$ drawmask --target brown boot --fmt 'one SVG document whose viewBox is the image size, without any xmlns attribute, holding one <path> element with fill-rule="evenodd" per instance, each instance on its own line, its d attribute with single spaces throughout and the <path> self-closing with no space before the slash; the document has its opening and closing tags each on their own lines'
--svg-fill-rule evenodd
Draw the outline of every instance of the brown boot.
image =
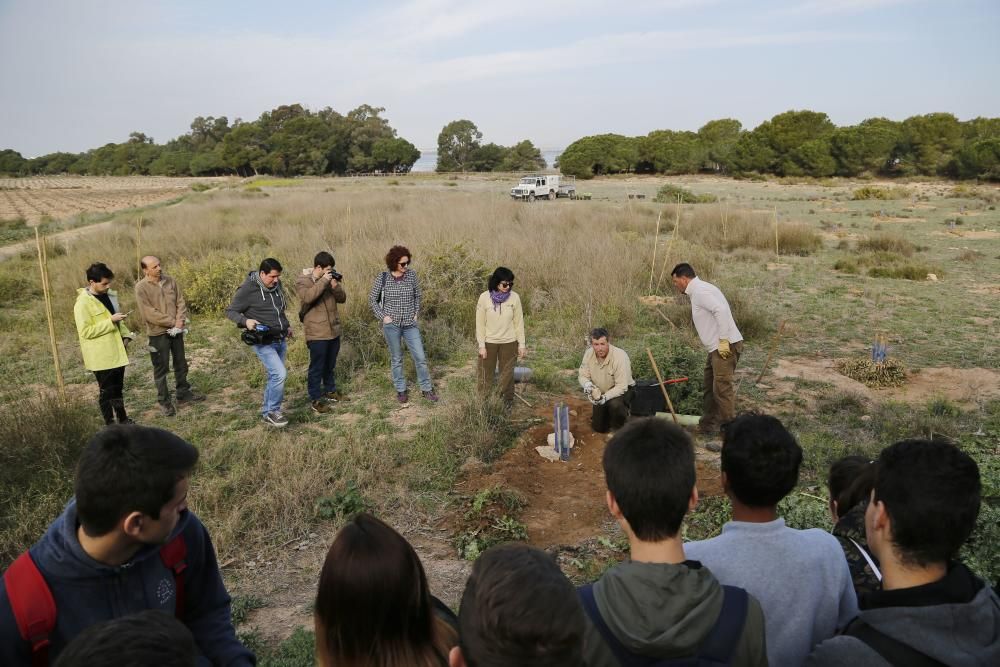
<svg viewBox="0 0 1000 667">
<path fill-rule="evenodd" d="M 329 403 L 323 400 L 317 400 L 311 402 L 311 408 L 313 412 L 321 414 L 325 414 L 330 412 L 331 408 Z"/>
</svg>

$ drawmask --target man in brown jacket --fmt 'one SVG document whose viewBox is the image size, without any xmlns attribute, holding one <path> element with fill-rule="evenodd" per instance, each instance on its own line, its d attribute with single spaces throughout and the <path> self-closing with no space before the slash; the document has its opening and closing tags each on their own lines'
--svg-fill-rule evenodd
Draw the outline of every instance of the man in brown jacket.
<svg viewBox="0 0 1000 667">
<path fill-rule="evenodd" d="M 334 271 L 335 259 L 329 252 L 321 251 L 314 257 L 314 268 L 304 268 L 295 285 L 300 304 L 299 319 L 303 323 L 305 339 L 310 353 L 310 361 L 307 378 L 308 393 L 312 410 L 318 413 L 330 412 L 330 404 L 346 398 L 337 390 L 334 374 L 340 343 L 341 328 L 337 303 L 346 303 L 346 294 L 340 283 L 341 275 Z"/>
<path fill-rule="evenodd" d="M 162 413 L 167 416 L 173 416 L 176 411 L 170 395 L 167 379 L 171 356 L 173 360 L 177 403 L 182 404 L 204 400 L 204 396 L 193 392 L 187 378 L 188 368 L 184 347 L 184 337 L 186 333 L 187 309 L 182 293 L 175 280 L 162 272 L 161 261 L 155 256 L 144 256 L 141 261 L 141 268 L 146 276 L 135 284 L 135 292 L 140 318 L 146 328 L 158 402 Z"/>
</svg>

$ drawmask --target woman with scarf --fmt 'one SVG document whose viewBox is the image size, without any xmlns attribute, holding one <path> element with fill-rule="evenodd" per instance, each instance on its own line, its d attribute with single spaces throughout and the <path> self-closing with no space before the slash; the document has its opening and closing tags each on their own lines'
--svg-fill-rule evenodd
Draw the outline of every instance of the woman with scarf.
<svg viewBox="0 0 1000 667">
<path fill-rule="evenodd" d="M 476 309 L 476 332 L 479 356 L 479 387 L 483 394 L 492 388 L 496 369 L 499 364 L 501 393 L 508 409 L 512 404 L 514 397 L 514 371 L 516 360 L 524 357 L 526 353 L 523 315 L 520 298 L 513 290 L 514 273 L 506 267 L 498 267 L 488 281 L 488 290 L 479 297 Z"/>
</svg>

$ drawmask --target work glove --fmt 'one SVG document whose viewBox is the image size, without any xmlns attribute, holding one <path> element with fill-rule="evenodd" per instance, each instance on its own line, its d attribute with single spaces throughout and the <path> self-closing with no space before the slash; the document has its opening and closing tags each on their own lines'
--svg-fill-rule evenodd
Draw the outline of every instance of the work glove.
<svg viewBox="0 0 1000 667">
<path fill-rule="evenodd" d="M 732 353 L 730 347 L 730 343 L 728 339 L 720 339 L 719 341 L 718 350 L 717 350 L 720 357 L 725 360 L 729 358 Z"/>
<path fill-rule="evenodd" d="M 592 381 L 587 381 L 583 386 L 582 391 L 589 399 L 594 388 L 594 385 Z"/>
<path fill-rule="evenodd" d="M 607 401 L 607 396 L 605 395 L 601 395 L 599 399 L 596 399 L 593 401 L 594 405 L 604 405 Z"/>
</svg>

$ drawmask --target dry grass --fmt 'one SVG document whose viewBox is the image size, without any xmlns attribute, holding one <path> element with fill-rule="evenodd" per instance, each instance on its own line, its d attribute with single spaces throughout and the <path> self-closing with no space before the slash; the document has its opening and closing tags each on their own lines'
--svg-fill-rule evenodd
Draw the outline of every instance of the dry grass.
<svg viewBox="0 0 1000 667">
<path fill-rule="evenodd" d="M 688 241 L 712 249 L 730 251 L 749 248 L 773 252 L 775 248 L 775 226 L 773 213 L 738 209 L 726 210 L 721 207 L 698 206 L 684 211 L 681 217 L 679 236 Z M 822 247 L 821 236 L 811 227 L 802 223 L 778 220 L 777 229 L 777 247 L 781 255 L 808 255 Z M 664 216 L 672 220 L 676 219 L 676 207 L 672 207 Z"/>
<path fill-rule="evenodd" d="M 899 234 L 883 233 L 860 239 L 857 243 L 857 247 L 858 251 L 867 252 L 891 252 L 898 253 L 904 256 L 909 257 L 913 255 L 917 248 L 914 244 Z"/>
</svg>

